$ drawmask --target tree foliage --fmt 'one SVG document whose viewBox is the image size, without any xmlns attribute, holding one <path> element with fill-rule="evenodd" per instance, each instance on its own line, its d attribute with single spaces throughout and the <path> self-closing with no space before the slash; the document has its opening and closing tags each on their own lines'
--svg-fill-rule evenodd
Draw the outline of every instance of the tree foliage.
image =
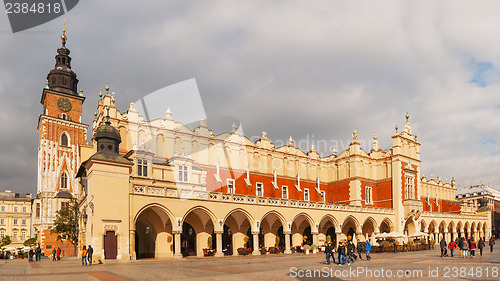
<svg viewBox="0 0 500 281">
<path fill-rule="evenodd" d="M 30 238 L 26 240 L 25 240 L 23 244 L 25 245 L 23 246 L 30 246 L 28 247 L 35 246 L 37 242 L 37 238 Z"/>
<path fill-rule="evenodd" d="M 56 212 L 56 217 L 54 223 L 54 227 L 50 230 L 54 233 L 60 234 L 57 236 L 57 240 L 66 239 L 70 241 L 74 245 L 76 245 L 78 241 L 76 219 L 78 207 L 74 201 L 70 201 L 69 204 L 57 211 Z"/>
<path fill-rule="evenodd" d="M 0 247 L 3 246 L 5 246 L 11 244 L 12 241 L 11 240 L 10 236 L 6 235 L 1 239 L 1 242 Z"/>
</svg>

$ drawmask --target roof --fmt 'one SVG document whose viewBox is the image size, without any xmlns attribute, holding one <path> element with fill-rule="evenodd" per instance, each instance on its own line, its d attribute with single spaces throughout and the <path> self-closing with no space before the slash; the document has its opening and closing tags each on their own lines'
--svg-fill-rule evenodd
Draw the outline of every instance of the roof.
<svg viewBox="0 0 500 281">
<path fill-rule="evenodd" d="M 73 197 L 71 193 L 67 191 L 63 190 L 63 191 L 58 192 L 55 197 L 55 198 L 59 198 L 72 199 Z"/>
</svg>

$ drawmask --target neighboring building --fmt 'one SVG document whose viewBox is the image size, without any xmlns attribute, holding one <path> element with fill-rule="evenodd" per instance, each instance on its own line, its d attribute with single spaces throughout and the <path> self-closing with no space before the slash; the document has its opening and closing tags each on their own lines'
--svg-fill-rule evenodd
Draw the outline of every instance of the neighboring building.
<svg viewBox="0 0 500 281">
<path fill-rule="evenodd" d="M 31 223 L 30 217 L 31 211 L 31 194 L 19 193 L 12 193 L 9 189 L 4 192 L 0 192 L 0 239 L 6 236 L 11 236 L 12 243 L 21 244 L 31 237 L 30 227 Z"/>
<path fill-rule="evenodd" d="M 33 226 L 37 232 L 38 241 L 46 255 L 51 254 L 53 246 L 61 247 L 65 255 L 74 255 L 75 247 L 67 241 L 57 241 L 57 235 L 50 231 L 57 212 L 71 200 L 73 196 L 79 193 L 79 186 L 75 177 L 80 161 L 78 150 L 79 145 L 86 144 L 86 134 L 88 126 L 82 123 L 82 105 L 85 99 L 81 92 L 77 94 L 77 86 L 78 80 L 75 73 L 71 68 L 70 50 L 65 47 L 66 42 L 65 29 L 62 36 L 62 46 L 57 49 L 56 63 L 47 76 L 47 84 L 42 93 L 41 101 L 43 109 L 38 121 L 39 142 L 38 153 L 38 171 L 37 194 L 33 203 Z"/>
<path fill-rule="evenodd" d="M 469 204 L 473 208 L 479 206 L 479 200 L 483 198 L 487 199 L 487 207 L 492 210 L 492 233 L 498 238 L 500 235 L 500 191 L 484 185 L 476 185 L 469 188 L 460 189 L 456 191 L 456 198 L 459 202 L 463 202 Z"/>
<path fill-rule="evenodd" d="M 418 231 L 428 232 L 434 241 L 444 236 L 448 241 L 460 236 L 472 237 L 491 236 L 491 218 L 489 210 L 469 208 L 455 200 L 455 182 L 443 182 L 439 179 L 427 179 L 420 174 L 420 144 L 412 133 L 408 115 L 403 131 L 392 136 L 393 147 L 386 151 L 381 149 L 376 136 L 369 154 L 361 148 L 354 130 L 348 150 L 321 158 L 313 146 L 307 154 L 296 148 L 291 137 L 288 145 L 276 148 L 264 131 L 261 138 L 254 143 L 238 133 L 236 126 L 229 132 L 215 136 L 202 119 L 197 129 L 191 130 L 174 120 L 169 110 L 163 119 L 144 121 L 132 102 L 127 112 L 120 113 L 115 106 L 115 100 L 107 92 L 99 101 L 93 124 L 93 146 L 80 146 L 83 163 L 78 173 L 83 185 L 80 196 L 80 238 L 82 244 L 93 244 L 95 260 L 115 259 L 126 260 L 148 257 L 179 257 L 191 255 L 202 256 L 208 247 L 216 249 L 219 256 L 223 253 L 237 254 L 240 247 L 250 247 L 256 255 L 259 247 L 282 246 L 288 254 L 291 247 L 307 243 L 322 244 L 327 240 L 337 241 L 349 237 L 374 240 L 376 233 L 395 231 L 409 235 Z"/>
</svg>

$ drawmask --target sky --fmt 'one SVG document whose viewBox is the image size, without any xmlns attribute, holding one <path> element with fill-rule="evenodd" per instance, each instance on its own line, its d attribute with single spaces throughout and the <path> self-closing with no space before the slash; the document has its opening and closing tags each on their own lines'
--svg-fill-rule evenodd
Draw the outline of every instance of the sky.
<svg viewBox="0 0 500 281">
<path fill-rule="evenodd" d="M 500 1 L 345 1 L 323 0 L 307 1 L 283 0 L 193 1 L 151 0 L 128 2 L 114 0 L 100 1 L 82 1 L 64 16 L 37 27 L 16 33 L 12 32 L 6 14 L 0 12 L 0 190 L 35 193 L 38 137 L 37 122 L 42 109 L 40 98 L 48 72 L 54 65 L 64 19 L 68 21 L 66 28 L 73 69 L 77 74 L 85 97 L 83 122 L 91 125 L 100 90 L 109 81 L 110 92 L 114 92 L 118 109 L 123 112 L 129 108 L 129 103 L 167 86 L 194 78 L 207 116 L 224 116 L 240 120 L 246 136 L 255 141 L 264 131 L 277 146 L 286 143 L 290 136 L 307 152 L 313 143 L 322 156 L 330 155 L 334 144 L 339 152 L 346 149 L 355 128 L 359 134 L 358 140 L 368 152 L 376 132 L 381 148 L 390 149 L 395 125 L 403 129 L 406 112 L 421 145 L 421 174 L 450 180 L 454 177 L 459 188 L 482 183 L 500 189 L 500 30 Z M 175 108 L 171 108 L 175 119 Z"/>
</svg>

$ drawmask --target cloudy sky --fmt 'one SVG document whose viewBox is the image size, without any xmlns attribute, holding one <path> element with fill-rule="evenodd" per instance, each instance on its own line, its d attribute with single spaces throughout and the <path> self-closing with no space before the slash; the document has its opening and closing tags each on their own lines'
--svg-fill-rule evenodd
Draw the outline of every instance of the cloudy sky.
<svg viewBox="0 0 500 281">
<path fill-rule="evenodd" d="M 0 189 L 34 193 L 36 189 L 37 120 L 42 108 L 40 99 L 47 73 L 53 65 L 64 18 L 68 21 L 67 34 L 73 65 L 87 98 L 84 105 L 84 122 L 90 125 L 100 90 L 108 80 L 120 111 L 127 111 L 129 103 L 166 86 L 195 77 L 207 116 L 223 115 L 240 119 L 247 137 L 260 136 L 263 130 L 278 144 L 285 142 L 290 135 L 306 149 L 319 141 L 330 144 L 338 143 L 342 151 L 351 138 L 351 132 L 356 129 L 366 150 L 370 150 L 373 134 L 377 132 L 382 148 L 389 149 L 395 125 L 404 126 L 404 116 L 408 111 L 413 130 L 421 143 L 422 172 L 428 177 L 455 178 L 459 187 L 482 183 L 500 188 L 500 157 L 498 144 L 500 137 L 500 7 L 500 1 L 294 1 L 290 0 L 212 1 L 158 0 L 126 2 L 115 0 L 103 1 L 82 1 L 65 16 L 35 28 L 13 34 L 5 13 L 0 14 Z M 331 145 L 319 146 L 322 156 L 331 153 Z"/>
</svg>

